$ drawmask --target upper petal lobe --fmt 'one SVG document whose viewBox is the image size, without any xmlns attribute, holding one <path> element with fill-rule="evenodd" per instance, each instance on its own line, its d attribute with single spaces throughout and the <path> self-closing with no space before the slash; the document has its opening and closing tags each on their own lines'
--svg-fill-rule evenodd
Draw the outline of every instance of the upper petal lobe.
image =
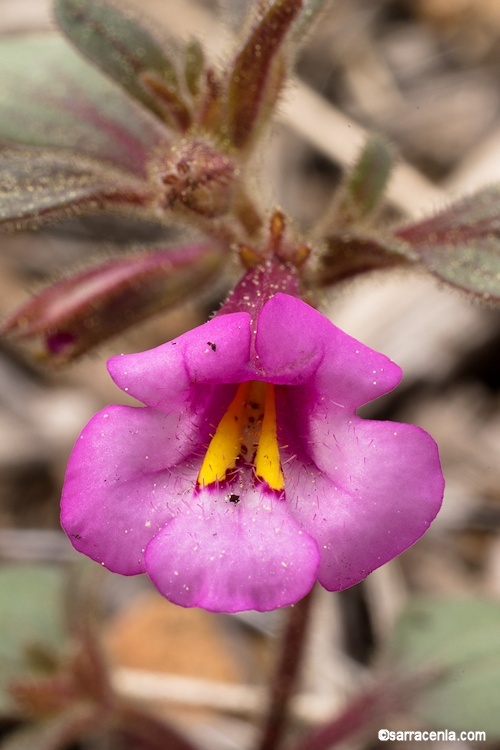
<svg viewBox="0 0 500 750">
<path fill-rule="evenodd" d="M 263 377 L 273 382 L 292 386 L 305 385 L 299 401 L 321 401 L 335 402 L 342 408 L 352 412 L 362 405 L 392 390 L 401 380 L 401 369 L 387 357 L 365 346 L 339 329 L 323 315 L 302 300 L 283 294 L 276 294 L 264 307 L 259 318 L 256 340 L 256 348 Z"/>
<path fill-rule="evenodd" d="M 249 379 L 251 372 L 249 368 L 250 334 L 250 319 L 248 313 L 235 313 L 214 318 L 206 323 L 161 346 L 140 353 L 117 356 L 108 360 L 108 369 L 114 381 L 120 388 L 149 406 L 166 410 L 177 403 L 181 392 L 188 398 L 193 385 L 233 383 Z"/>
</svg>

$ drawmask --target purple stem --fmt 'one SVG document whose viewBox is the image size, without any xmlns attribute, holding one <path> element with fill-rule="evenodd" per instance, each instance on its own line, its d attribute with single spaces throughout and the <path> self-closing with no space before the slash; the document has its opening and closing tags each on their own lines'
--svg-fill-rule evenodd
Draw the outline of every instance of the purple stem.
<svg viewBox="0 0 500 750">
<path fill-rule="evenodd" d="M 281 648 L 271 685 L 268 712 L 265 718 L 261 739 L 256 750 L 279 750 L 287 728 L 290 701 L 295 691 L 300 671 L 311 607 L 312 591 L 307 596 L 288 610 L 288 619 L 282 639 Z"/>
</svg>

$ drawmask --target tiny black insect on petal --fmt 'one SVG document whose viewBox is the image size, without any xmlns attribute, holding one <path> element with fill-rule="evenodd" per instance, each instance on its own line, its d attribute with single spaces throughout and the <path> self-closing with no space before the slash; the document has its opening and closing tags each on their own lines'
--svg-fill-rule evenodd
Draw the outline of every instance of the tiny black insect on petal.
<svg viewBox="0 0 500 750">
<path fill-rule="evenodd" d="M 208 341 L 207 344 L 207 345 L 211 347 L 211 348 L 215 353 L 216 349 L 216 344 L 212 342 Z"/>
<path fill-rule="evenodd" d="M 229 498 L 229 502 L 236 504 L 240 501 L 240 496 L 236 494 L 230 494 L 228 500 Z"/>
</svg>

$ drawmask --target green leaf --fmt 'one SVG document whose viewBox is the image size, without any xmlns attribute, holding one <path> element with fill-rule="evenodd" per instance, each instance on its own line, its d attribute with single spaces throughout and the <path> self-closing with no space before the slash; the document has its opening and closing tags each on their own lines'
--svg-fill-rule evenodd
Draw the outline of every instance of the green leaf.
<svg viewBox="0 0 500 750">
<path fill-rule="evenodd" d="M 401 228 L 395 232 L 395 237 L 406 242 L 429 271 L 440 279 L 483 300 L 500 301 L 500 186 L 496 185 L 484 189 L 479 192 L 453 204 L 432 218 Z"/>
<path fill-rule="evenodd" d="M 390 268 L 414 260 L 405 243 L 399 241 L 389 234 L 371 232 L 362 233 L 344 233 L 332 234 L 326 238 L 326 248 L 319 258 L 319 262 L 309 278 L 310 283 L 319 287 L 332 285 L 366 272 Z"/>
<path fill-rule="evenodd" d="M 0 88 L 0 138 L 29 145 L 76 150 L 92 157 L 110 162 L 121 169 L 143 177 L 146 173 L 150 154 L 159 148 L 169 150 L 170 142 L 166 129 L 151 115 L 125 94 L 114 84 L 79 57 L 64 40 L 56 35 L 44 35 L 0 40 L 0 74 L 3 82 Z"/>
<path fill-rule="evenodd" d="M 177 76 L 174 67 L 158 42 L 148 30 L 141 26 L 133 16 L 102 0 L 56 0 L 54 6 L 55 17 L 60 27 L 72 42 L 83 54 L 123 87 L 130 94 L 148 107 L 158 112 L 153 99 L 141 84 L 141 75 L 148 73 L 156 73 L 165 84 L 175 90 L 178 86 Z"/>
<path fill-rule="evenodd" d="M 275 0 L 259 20 L 242 46 L 230 68 L 227 97 L 228 101 L 227 128 L 232 142 L 238 148 L 243 148 L 254 134 L 257 127 L 268 114 L 276 102 L 284 80 L 284 61 L 282 51 L 283 43 L 292 24 L 302 7 L 302 0 Z"/>
<path fill-rule="evenodd" d="M 393 162 L 392 151 L 385 140 L 377 135 L 368 140 L 357 162 L 345 182 L 336 203 L 336 222 L 343 226 L 355 226 L 367 219 L 381 203 L 390 175 Z"/>
<path fill-rule="evenodd" d="M 27 226 L 36 226 L 52 217 L 63 218 L 84 211 L 96 211 L 125 205 L 138 206 L 146 204 L 150 196 L 147 184 L 95 160 L 63 152 L 33 150 L 0 152 L 0 169 L 3 177 L 0 186 L 0 225 L 20 227 Z"/>
<path fill-rule="evenodd" d="M 31 646 L 38 645 L 45 647 L 51 651 L 57 652 L 64 640 L 65 630 L 63 609 L 64 573 L 59 568 L 38 565 L 3 565 L 0 569 L 0 710 L 8 709 L 10 702 L 5 692 L 6 685 L 12 677 L 20 677 L 30 672 L 25 650 Z"/>
<path fill-rule="evenodd" d="M 193 96 L 197 95 L 200 89 L 200 83 L 204 68 L 205 62 L 203 49 L 200 43 L 196 39 L 192 39 L 187 43 L 185 52 L 184 75 L 188 89 Z"/>
<path fill-rule="evenodd" d="M 436 726 L 460 731 L 473 730 L 485 731 L 488 740 L 500 739 L 500 719 L 498 711 L 498 700 L 500 693 L 500 602 L 476 599 L 444 600 L 421 600 L 410 605 L 397 624 L 393 641 L 389 647 L 390 660 L 399 673 L 407 674 L 411 670 L 419 671 L 427 669 L 443 670 L 443 676 L 420 694 L 415 705 L 415 710 L 425 719 Z"/>
</svg>

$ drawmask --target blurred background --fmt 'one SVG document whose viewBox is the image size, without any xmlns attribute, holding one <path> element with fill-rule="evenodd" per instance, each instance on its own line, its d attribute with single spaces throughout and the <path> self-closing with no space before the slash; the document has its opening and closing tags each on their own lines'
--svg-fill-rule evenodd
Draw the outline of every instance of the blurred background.
<svg viewBox="0 0 500 750">
<path fill-rule="evenodd" d="M 370 275 L 323 298 L 324 308 L 338 327 L 394 359 L 406 373 L 400 389 L 364 410 L 366 416 L 416 423 L 430 432 L 439 444 L 447 486 L 443 511 L 419 544 L 354 588 L 336 595 L 317 592 L 299 697 L 293 706 L 293 734 L 299 735 L 342 710 L 348 700 L 372 680 L 402 616 L 415 601 L 500 600 L 500 315 L 416 272 Z M 420 217 L 485 184 L 500 180 L 500 4 L 495 0 L 331 0 L 300 49 L 294 78 L 282 99 L 278 119 L 257 157 L 263 178 L 254 186 L 270 209 L 279 204 L 305 230 L 322 214 L 346 166 L 352 164 L 369 130 L 387 135 L 400 156 L 388 193 L 387 218 Z M 85 565 L 86 584 L 102 610 L 100 636 L 119 691 L 145 701 L 161 715 L 172 717 L 205 748 L 251 748 L 265 703 L 264 686 L 271 673 L 284 612 L 222 616 L 178 608 L 162 600 L 144 578 L 122 579 Z M 108 377 L 104 364 L 111 354 L 153 347 L 203 321 L 219 301 L 220 289 L 136 329 L 56 374 L 36 365 L 8 341 L 0 341 L 0 634 L 17 629 L 8 614 L 18 590 L 15 571 L 41 570 L 42 563 L 66 571 L 77 557 L 58 525 L 60 489 L 69 452 L 83 424 L 103 405 L 124 400 Z M 49 280 L 118 244 L 127 245 L 134 228 L 93 218 L 49 230 L 0 236 L 0 313 L 3 317 Z M 136 0 L 135 6 L 163 27 L 173 40 L 199 34 L 216 61 L 222 61 L 252 2 L 246 1 Z M 49 5 L 45 0 L 0 0 L 0 35 L 12 35 L 53 29 Z M 423 729 L 425 725 L 453 728 L 451 714 L 434 715 L 424 707 L 421 712 L 387 710 L 386 725 Z M 448 697 L 458 716 L 484 687 L 500 703 L 500 666 L 492 676 L 476 677 L 470 698 Z M 500 718 L 492 715 L 489 741 L 500 748 Z M 366 748 L 379 746 L 374 730 L 354 744 Z M 499 661 L 499 643 L 492 637 L 489 662 Z M 33 599 L 37 578 L 27 582 L 26 597 Z M 461 633 L 452 634 L 461 653 Z M 18 644 L 5 646 L 5 659 Z M 446 748 L 474 746 L 448 742 Z M 475 629 L 481 642 L 480 614 Z"/>
</svg>

